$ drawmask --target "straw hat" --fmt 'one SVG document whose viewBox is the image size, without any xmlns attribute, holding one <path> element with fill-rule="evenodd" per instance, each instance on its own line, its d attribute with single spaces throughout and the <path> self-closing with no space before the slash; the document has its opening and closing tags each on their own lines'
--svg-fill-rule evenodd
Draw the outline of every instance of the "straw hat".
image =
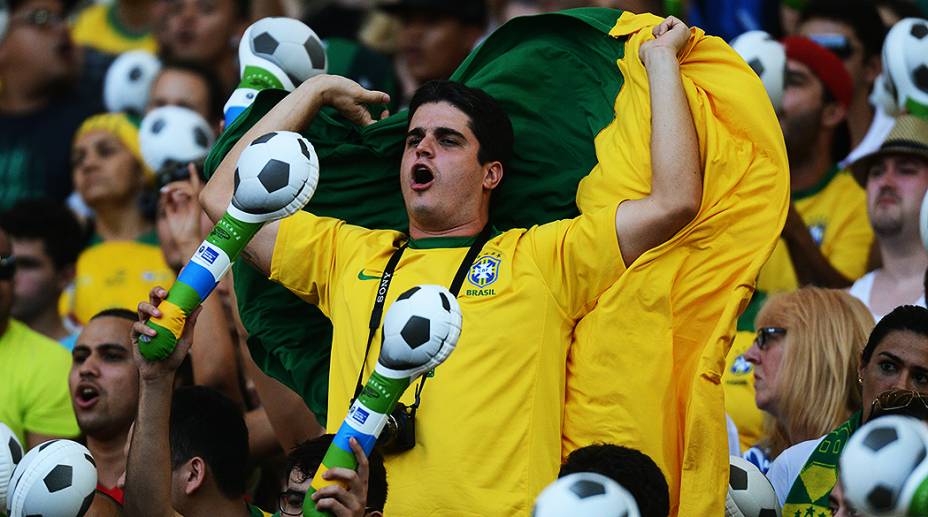
<svg viewBox="0 0 928 517">
<path fill-rule="evenodd" d="M 912 155 L 921 157 L 928 161 L 928 120 L 910 115 L 901 115 L 896 120 L 894 127 L 878 150 L 862 157 L 850 165 L 853 176 L 861 186 L 866 186 L 867 175 L 871 166 L 881 158 L 887 155 Z"/>
</svg>

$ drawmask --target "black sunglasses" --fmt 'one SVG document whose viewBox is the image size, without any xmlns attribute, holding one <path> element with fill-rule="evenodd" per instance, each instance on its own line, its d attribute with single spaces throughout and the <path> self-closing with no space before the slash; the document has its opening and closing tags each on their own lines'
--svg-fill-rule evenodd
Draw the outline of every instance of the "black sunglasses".
<svg viewBox="0 0 928 517">
<path fill-rule="evenodd" d="M 768 340 L 773 336 L 785 336 L 787 332 L 786 328 L 778 327 L 763 327 L 758 329 L 755 338 L 754 343 L 758 348 L 760 350 L 766 350 L 768 346 Z"/>
<path fill-rule="evenodd" d="M 10 255 L 11 256 L 0 257 L 0 280 L 7 280 L 11 279 L 14 275 L 16 267 L 16 262 L 14 256 Z"/>
</svg>

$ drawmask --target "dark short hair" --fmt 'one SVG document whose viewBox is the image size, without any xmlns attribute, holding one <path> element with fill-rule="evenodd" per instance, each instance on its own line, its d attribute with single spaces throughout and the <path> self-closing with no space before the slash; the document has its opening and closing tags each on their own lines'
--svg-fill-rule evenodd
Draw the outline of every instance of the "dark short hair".
<svg viewBox="0 0 928 517">
<path fill-rule="evenodd" d="M 928 309 L 922 307 L 910 305 L 904 305 L 898 307 L 881 319 L 872 330 L 867 343 L 862 352 L 862 365 L 868 364 L 877 346 L 889 335 L 894 332 L 908 331 L 919 335 L 928 338 Z"/>
<path fill-rule="evenodd" d="M 209 118 L 208 122 L 213 123 L 222 118 L 223 108 L 226 95 L 218 76 L 212 69 L 206 67 L 201 64 L 187 60 L 165 59 L 162 64 L 159 75 L 166 70 L 174 70 L 189 73 L 198 77 L 203 81 L 206 86 L 209 98 L 208 102 Z"/>
<path fill-rule="evenodd" d="M 565 462 L 561 467 L 558 477 L 580 472 L 593 472 L 611 478 L 633 495 L 642 517 L 666 517 L 670 511 L 668 485 L 662 472 L 650 457 L 640 451 L 619 445 L 602 443 L 588 446 L 576 450 L 569 454 Z"/>
<path fill-rule="evenodd" d="M 0 216 L 0 227 L 13 239 L 21 239 L 38 240 L 42 242 L 45 252 L 51 259 L 56 269 L 75 264 L 85 241 L 84 231 L 74 214 L 62 204 L 48 199 L 31 199 L 20 201 Z"/>
<path fill-rule="evenodd" d="M 481 165 L 494 161 L 501 162 L 505 171 L 512 157 L 514 142 L 514 135 L 511 121 L 506 113 L 495 99 L 481 89 L 473 88 L 457 82 L 442 80 L 433 80 L 422 85 L 415 93 L 410 102 L 408 118 L 410 122 L 418 108 L 424 104 L 446 102 L 465 113 L 469 119 L 469 126 L 478 141 L 479 147 L 477 158 Z"/>
<path fill-rule="evenodd" d="M 109 308 L 101 311 L 92 316 L 89 321 L 95 320 L 99 318 L 108 317 L 114 317 L 124 319 L 133 322 L 139 321 L 138 314 L 128 309 L 122 308 Z"/>
<path fill-rule="evenodd" d="M 327 450 L 332 442 L 334 435 L 326 434 L 315 439 L 304 441 L 292 449 L 288 455 L 288 470 L 296 469 L 307 477 L 313 475 L 321 464 Z M 386 503 L 388 488 L 383 456 L 375 447 L 368 458 L 369 464 L 368 492 L 366 506 L 372 510 L 383 511 Z"/>
<path fill-rule="evenodd" d="M 888 30 L 883 26 L 877 9 L 871 0 L 812 0 L 806 6 L 801 15 L 801 23 L 813 19 L 825 19 L 845 24 L 851 28 L 862 44 L 865 58 L 881 55 L 883 42 Z"/>
<path fill-rule="evenodd" d="M 194 457 L 202 458 L 221 493 L 230 500 L 241 498 L 245 494 L 249 452 L 248 433 L 242 412 L 231 400 L 216 390 L 202 386 L 191 386 L 178 389 L 173 396 L 170 419 L 170 440 L 172 469 L 176 469 Z"/>
</svg>

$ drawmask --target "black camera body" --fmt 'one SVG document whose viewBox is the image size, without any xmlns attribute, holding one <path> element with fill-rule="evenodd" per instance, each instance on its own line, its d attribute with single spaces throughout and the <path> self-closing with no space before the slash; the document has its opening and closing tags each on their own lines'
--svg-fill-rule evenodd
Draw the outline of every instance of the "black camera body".
<svg viewBox="0 0 928 517">
<path fill-rule="evenodd" d="M 398 402 L 393 410 L 387 417 L 386 423 L 378 439 L 377 444 L 383 454 L 397 454 L 413 449 L 416 443 L 415 421 L 416 407 L 407 407 L 405 404 Z"/>
</svg>

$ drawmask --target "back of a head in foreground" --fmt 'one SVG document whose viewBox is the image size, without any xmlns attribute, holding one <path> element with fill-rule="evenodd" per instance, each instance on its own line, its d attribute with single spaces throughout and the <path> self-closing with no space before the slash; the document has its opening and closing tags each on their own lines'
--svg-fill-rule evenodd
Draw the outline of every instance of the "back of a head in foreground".
<svg viewBox="0 0 928 517">
<path fill-rule="evenodd" d="M 238 499 L 244 495 L 246 488 L 247 465 L 249 456 L 248 433 L 241 410 L 229 399 L 215 390 L 201 386 L 179 388 L 174 394 L 171 411 L 170 428 L 170 438 L 172 469 L 175 470 L 194 457 L 201 457 L 206 464 L 217 488 L 228 499 Z"/>
<path fill-rule="evenodd" d="M 642 517 L 666 517 L 669 513 L 669 490 L 664 475 L 651 458 L 637 450 L 615 444 L 595 444 L 572 451 L 559 471 L 559 477 L 580 472 L 592 472 L 604 475 L 615 481 L 631 493 L 637 504 Z"/>
</svg>

